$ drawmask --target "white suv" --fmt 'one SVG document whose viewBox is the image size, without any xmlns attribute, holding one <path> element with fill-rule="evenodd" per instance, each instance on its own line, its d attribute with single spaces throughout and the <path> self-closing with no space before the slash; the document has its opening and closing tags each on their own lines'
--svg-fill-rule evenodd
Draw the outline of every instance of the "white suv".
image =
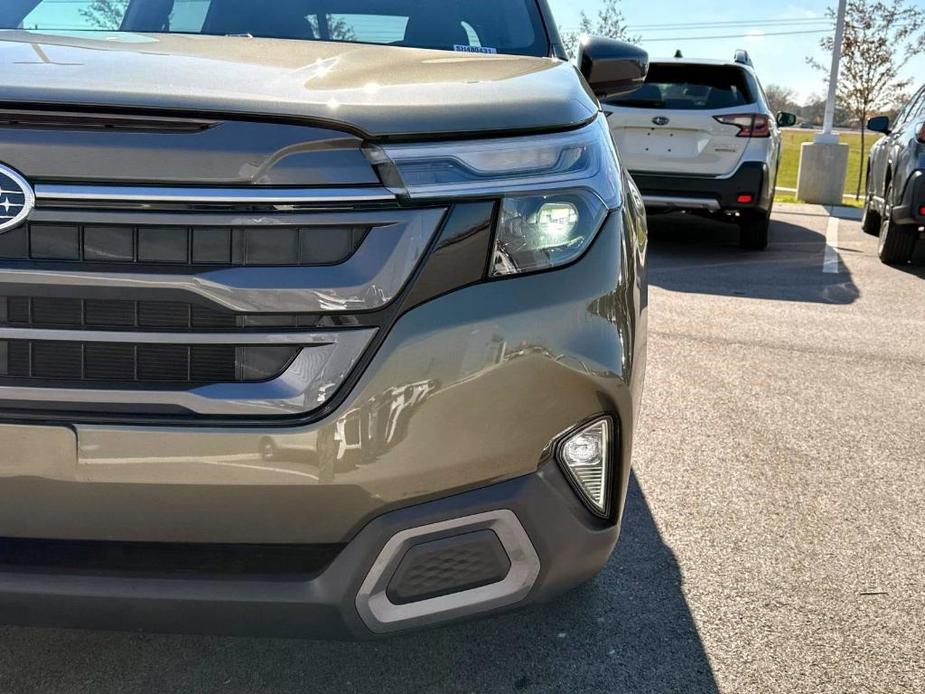
<svg viewBox="0 0 925 694">
<path fill-rule="evenodd" d="M 688 60 L 681 57 L 652 61 L 645 85 L 636 92 L 607 100 L 605 104 L 614 137 L 623 160 L 643 194 L 649 212 L 680 211 L 709 215 L 736 222 L 741 228 L 741 246 L 752 249 L 765 249 L 768 242 L 768 228 L 781 152 L 780 128 L 794 125 L 797 116 L 786 113 L 773 114 L 747 53 L 738 51 L 733 61 Z"/>
</svg>

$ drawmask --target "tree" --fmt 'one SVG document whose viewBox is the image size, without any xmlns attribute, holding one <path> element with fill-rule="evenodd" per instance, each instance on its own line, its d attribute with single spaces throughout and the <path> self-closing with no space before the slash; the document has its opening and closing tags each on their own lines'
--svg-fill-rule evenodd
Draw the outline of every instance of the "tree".
<svg viewBox="0 0 925 694">
<path fill-rule="evenodd" d="M 826 107 L 826 97 L 819 95 L 812 95 L 798 111 L 806 121 L 818 126 L 822 125 L 824 121 L 824 115 Z M 847 127 L 853 116 L 851 113 L 840 101 L 836 100 L 834 119 L 834 125 L 837 127 Z"/>
<path fill-rule="evenodd" d="M 876 0 L 848 0 L 841 72 L 837 89 L 838 99 L 862 125 L 862 159 L 855 196 L 859 199 L 866 169 L 864 158 L 866 153 L 864 124 L 876 110 L 889 107 L 897 95 L 910 87 L 911 79 L 901 79 L 900 74 L 911 58 L 925 49 L 925 10 L 907 0 L 893 0 L 887 3 Z M 834 37 L 821 40 L 821 47 L 831 53 L 834 46 Z M 812 59 L 808 59 L 809 63 L 818 69 L 826 71 L 827 67 Z M 830 8 L 827 13 L 834 20 L 837 12 Z"/>
<path fill-rule="evenodd" d="M 356 35 L 351 25 L 343 18 L 335 18 L 329 15 L 327 18 L 327 26 L 328 38 L 333 41 L 340 41 L 347 42 L 356 41 Z M 322 36 L 321 27 L 318 14 L 312 14 L 307 16 L 307 20 L 314 36 L 319 38 Z"/>
<path fill-rule="evenodd" d="M 563 39 L 567 50 L 571 58 L 577 58 L 581 37 L 586 36 L 598 36 L 626 41 L 632 43 L 640 42 L 640 37 L 629 33 L 621 6 L 621 0 L 603 0 L 603 4 L 594 18 L 589 17 L 586 12 L 582 11 L 580 17 L 579 30 L 566 33 Z"/>
<path fill-rule="evenodd" d="M 103 30 L 118 30 L 121 26 L 129 4 L 130 0 L 93 0 L 88 6 L 79 10 L 80 14 L 92 25 Z M 336 18 L 328 17 L 328 31 L 331 40 L 340 41 L 356 41 L 356 36 L 351 26 L 342 18 Z M 307 17 L 316 37 L 320 35 L 317 15 L 311 15 Z"/>
<path fill-rule="evenodd" d="M 81 16 L 97 28 L 104 30 L 118 30 L 121 26 L 126 11 L 130 0 L 94 0 L 86 7 L 79 10 Z"/>
<path fill-rule="evenodd" d="M 775 84 L 769 84 L 765 89 L 769 104 L 773 113 L 786 112 L 791 112 L 795 113 L 800 110 L 798 105 L 795 100 L 795 90 Z"/>
</svg>

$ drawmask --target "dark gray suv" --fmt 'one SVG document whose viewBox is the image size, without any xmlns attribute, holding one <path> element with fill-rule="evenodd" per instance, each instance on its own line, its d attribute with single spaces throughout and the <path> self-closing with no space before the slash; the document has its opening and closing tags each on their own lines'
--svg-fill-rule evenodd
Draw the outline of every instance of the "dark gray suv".
<svg viewBox="0 0 925 694">
<path fill-rule="evenodd" d="M 599 572 L 614 548 L 625 499 L 646 358 L 646 225 L 641 197 L 621 166 L 597 98 L 632 90 L 645 78 L 646 54 L 623 44 L 595 39 L 584 46 L 580 71 L 567 62 L 546 4 L 535 0 L 325 0 L 5 0 L 0 8 L 0 611 L 4 620 L 101 627 L 368 637 L 548 599 Z"/>
<path fill-rule="evenodd" d="M 886 117 L 873 118 L 868 124 L 868 128 L 886 135 L 873 146 L 868 167 L 866 204 L 864 213 L 863 228 L 866 233 L 880 237 L 878 252 L 883 263 L 898 265 L 907 263 L 911 260 L 925 224 L 925 85 L 901 111 L 894 124 Z"/>
</svg>

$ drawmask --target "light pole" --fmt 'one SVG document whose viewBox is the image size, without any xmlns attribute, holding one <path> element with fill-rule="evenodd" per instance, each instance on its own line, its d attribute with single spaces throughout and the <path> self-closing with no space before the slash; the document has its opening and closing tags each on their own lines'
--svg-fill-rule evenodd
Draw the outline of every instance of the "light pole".
<svg viewBox="0 0 925 694">
<path fill-rule="evenodd" d="M 849 153 L 849 145 L 840 142 L 839 137 L 833 133 L 834 118 L 843 41 L 845 32 L 847 0 L 839 0 L 826 107 L 823 131 L 815 137 L 813 142 L 804 142 L 801 147 L 801 156 L 797 184 L 797 198 L 805 202 L 827 205 L 841 205 L 843 201 L 845 180 L 847 172 Z"/>
<path fill-rule="evenodd" d="M 842 50 L 842 45 L 844 40 L 847 0 L 839 0 L 836 27 L 833 47 L 831 68 L 828 86 L 828 92 L 824 118 L 823 132 L 815 137 L 816 143 L 824 143 L 833 144 L 838 142 L 838 136 L 833 134 L 833 130 L 836 100 Z"/>
</svg>

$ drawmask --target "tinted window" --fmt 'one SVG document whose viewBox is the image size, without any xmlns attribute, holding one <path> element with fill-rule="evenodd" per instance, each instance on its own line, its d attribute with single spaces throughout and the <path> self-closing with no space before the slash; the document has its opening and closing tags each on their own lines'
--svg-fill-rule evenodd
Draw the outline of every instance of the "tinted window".
<svg viewBox="0 0 925 694">
<path fill-rule="evenodd" d="M 548 40 L 535 0 L 318 0 L 0 0 L 0 28 L 42 31 L 84 31 L 95 30 L 158 33 L 194 33 L 308 40 L 326 40 L 382 44 L 459 51 L 545 56 L 549 54 Z"/>
<path fill-rule="evenodd" d="M 196 33 L 202 31 L 210 5 L 210 0 L 175 0 L 172 12 L 169 17 L 169 27 L 171 31 L 187 33 Z"/>
<path fill-rule="evenodd" d="M 745 70 L 731 66 L 717 66 L 655 63 L 651 67 L 645 84 L 636 92 L 607 101 L 616 106 L 652 109 L 692 110 L 717 110 L 748 105 L 756 101 L 757 86 L 753 84 Z"/>
<path fill-rule="evenodd" d="M 34 5 L 20 20 L 21 27 L 28 30 L 78 31 L 98 29 L 105 30 L 118 30 L 123 20 L 128 0 L 113 0 L 108 3 L 103 3 L 98 0 L 74 0 L 67 2 L 46 0 L 36 3 L 28 3 Z M 13 29 L 5 15 L 15 13 L 17 5 L 23 5 L 14 1 L 12 9 L 0 10 L 0 26 Z"/>
<path fill-rule="evenodd" d="M 913 97 L 897 118 L 897 125 L 903 125 L 907 122 L 925 113 L 925 88 L 924 88 Z"/>
</svg>

